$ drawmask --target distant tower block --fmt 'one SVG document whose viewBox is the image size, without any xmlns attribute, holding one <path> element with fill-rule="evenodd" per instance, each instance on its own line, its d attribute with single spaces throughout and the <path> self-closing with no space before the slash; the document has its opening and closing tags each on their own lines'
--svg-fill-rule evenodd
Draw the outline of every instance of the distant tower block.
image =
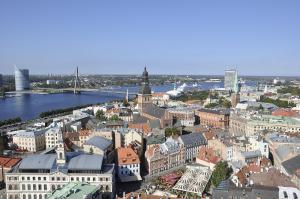
<svg viewBox="0 0 300 199">
<path fill-rule="evenodd" d="M 78 66 L 76 69 L 75 81 L 74 90 L 74 94 L 80 94 L 80 90 L 81 86 L 79 77 Z"/>
<path fill-rule="evenodd" d="M 0 89 L 3 85 L 3 77 L 1 73 L 0 76 Z"/>
<path fill-rule="evenodd" d="M 29 70 L 27 69 L 20 69 L 16 67 L 15 68 L 15 90 L 18 91 L 29 90 L 30 88 L 29 74 Z"/>
<path fill-rule="evenodd" d="M 126 96 L 125 99 L 127 103 L 129 100 L 129 95 L 128 88 L 126 92 Z"/>
</svg>

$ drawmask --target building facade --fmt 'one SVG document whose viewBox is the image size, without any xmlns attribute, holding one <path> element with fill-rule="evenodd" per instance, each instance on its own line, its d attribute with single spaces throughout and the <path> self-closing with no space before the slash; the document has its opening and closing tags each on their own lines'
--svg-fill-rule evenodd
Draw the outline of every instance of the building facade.
<svg viewBox="0 0 300 199">
<path fill-rule="evenodd" d="M 13 143 L 17 145 L 17 147 L 23 150 L 26 150 L 31 152 L 35 152 L 39 151 L 44 150 L 46 146 L 45 139 L 45 130 L 29 131 L 27 131 L 23 130 L 25 131 L 20 131 L 15 135 L 13 137 Z"/>
<path fill-rule="evenodd" d="M 48 129 L 45 133 L 46 147 L 46 148 L 50 148 L 54 147 L 58 145 L 58 140 L 59 134 L 62 134 L 62 132 L 60 128 L 58 127 L 54 127 L 56 128 L 52 128 Z"/>
<path fill-rule="evenodd" d="M 203 133 L 191 133 L 189 134 L 185 134 L 180 136 L 178 140 L 180 144 L 182 144 L 185 148 L 185 158 L 187 162 L 190 162 L 194 160 L 197 156 L 199 152 L 201 146 L 203 146 L 207 144 L 206 140 L 202 134 Z"/>
<path fill-rule="evenodd" d="M 167 141 L 162 144 L 153 146 L 149 148 L 146 152 L 145 157 L 146 155 L 148 171 L 150 175 L 158 175 L 162 172 L 182 165 L 185 163 L 185 148 L 176 141 L 171 138 L 170 137 Z"/>
<path fill-rule="evenodd" d="M 295 133 L 300 132 L 300 121 L 294 118 L 280 116 L 264 115 L 254 115 L 244 114 L 246 115 L 233 113 L 231 115 L 229 129 L 231 133 L 231 134 L 238 135 L 243 135 L 250 136 L 259 132 L 266 131 L 278 131 L 282 132 Z"/>
<path fill-rule="evenodd" d="M 203 125 L 211 126 L 219 128 L 225 129 L 229 127 L 230 114 L 229 111 L 225 110 L 220 110 L 202 109 L 198 109 L 200 110 L 196 111 L 196 115 L 200 118 L 200 123 Z"/>
<path fill-rule="evenodd" d="M 137 153 L 135 153 L 133 149 L 128 147 L 129 148 L 119 148 L 117 151 L 118 158 L 117 156 L 118 162 L 118 175 L 120 179 L 122 182 L 133 181 L 141 180 L 142 179 L 140 175 L 140 161 L 139 157 Z"/>
<path fill-rule="evenodd" d="M 6 193 L 8 199 L 46 199 L 54 190 L 58 189 L 71 182 L 87 182 L 93 185 L 99 186 L 99 190 L 103 193 L 103 198 L 113 198 L 114 194 L 114 185 L 115 181 L 114 176 L 114 164 L 103 164 L 103 155 L 85 154 L 81 152 L 66 152 L 63 144 L 62 137 L 60 137 L 58 146 L 55 150 L 45 153 L 32 155 L 23 159 L 17 167 L 6 174 Z"/>
</svg>

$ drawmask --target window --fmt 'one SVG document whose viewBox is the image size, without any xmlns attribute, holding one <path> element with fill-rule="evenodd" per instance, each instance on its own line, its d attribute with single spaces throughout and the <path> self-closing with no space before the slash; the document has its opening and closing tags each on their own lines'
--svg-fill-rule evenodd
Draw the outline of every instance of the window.
<svg viewBox="0 0 300 199">
<path fill-rule="evenodd" d="M 24 184 L 22 184 L 22 190 L 25 190 L 26 189 Z"/>
<path fill-rule="evenodd" d="M 24 199 L 26 199 L 26 195 L 24 193 L 23 198 Z"/>
<path fill-rule="evenodd" d="M 28 182 L 30 179 L 30 177 L 27 177 Z"/>
<path fill-rule="evenodd" d="M 36 190 L 36 184 L 33 184 L 33 190 Z"/>
<path fill-rule="evenodd" d="M 35 177 L 32 177 L 33 182 L 35 179 Z"/>
<path fill-rule="evenodd" d="M 40 184 L 38 184 L 38 190 L 42 190 L 42 185 Z"/>
<path fill-rule="evenodd" d="M 46 177 L 44 177 L 44 181 L 46 181 Z"/>
<path fill-rule="evenodd" d="M 288 198 L 287 192 L 285 191 L 283 191 L 284 198 Z"/>
<path fill-rule="evenodd" d="M 47 188 L 47 185 L 45 183 L 44 185 L 44 189 L 46 192 Z"/>
<path fill-rule="evenodd" d="M 64 177 L 63 176 L 62 181 L 65 181 L 67 179 Z"/>
<path fill-rule="evenodd" d="M 41 177 L 38 177 L 39 182 L 41 179 Z"/>
<path fill-rule="evenodd" d="M 27 186 L 27 190 L 31 190 L 31 185 L 29 183 Z"/>
</svg>

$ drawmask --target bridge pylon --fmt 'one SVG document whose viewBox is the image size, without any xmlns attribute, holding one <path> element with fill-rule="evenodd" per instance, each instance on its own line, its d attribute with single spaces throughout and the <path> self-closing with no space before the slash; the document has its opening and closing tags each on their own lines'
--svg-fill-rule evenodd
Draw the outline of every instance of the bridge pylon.
<svg viewBox="0 0 300 199">
<path fill-rule="evenodd" d="M 74 90 L 74 94 L 80 94 L 81 92 L 80 91 L 81 87 L 79 75 L 78 69 L 78 65 L 76 69 L 75 79 Z"/>
</svg>

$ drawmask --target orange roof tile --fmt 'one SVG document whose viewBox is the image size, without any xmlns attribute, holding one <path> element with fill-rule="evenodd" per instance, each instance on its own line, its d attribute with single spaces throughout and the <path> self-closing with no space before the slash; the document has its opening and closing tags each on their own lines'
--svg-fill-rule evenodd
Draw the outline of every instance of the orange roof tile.
<svg viewBox="0 0 300 199">
<path fill-rule="evenodd" d="M 10 168 L 14 166 L 19 163 L 22 159 L 23 158 L 13 158 L 2 156 L 0 156 L 0 165 L 4 167 L 5 168 Z"/>
<path fill-rule="evenodd" d="M 133 124 L 132 123 L 128 125 L 128 128 L 134 129 L 138 129 L 143 131 L 144 134 L 147 134 L 151 132 L 151 129 L 150 124 L 147 123 Z"/>
<path fill-rule="evenodd" d="M 135 164 L 139 164 L 140 162 L 140 160 L 138 156 L 134 151 L 132 148 L 119 148 L 117 149 L 118 157 L 118 164 L 121 165 Z"/>
<path fill-rule="evenodd" d="M 198 159 L 208 162 L 216 164 L 221 160 L 221 158 L 217 156 L 215 152 L 212 148 L 208 147 L 204 147 L 204 146 L 200 148 L 199 152 Z"/>
<path fill-rule="evenodd" d="M 91 131 L 89 130 L 80 130 L 79 135 L 80 136 L 87 136 L 91 135 Z"/>
</svg>

